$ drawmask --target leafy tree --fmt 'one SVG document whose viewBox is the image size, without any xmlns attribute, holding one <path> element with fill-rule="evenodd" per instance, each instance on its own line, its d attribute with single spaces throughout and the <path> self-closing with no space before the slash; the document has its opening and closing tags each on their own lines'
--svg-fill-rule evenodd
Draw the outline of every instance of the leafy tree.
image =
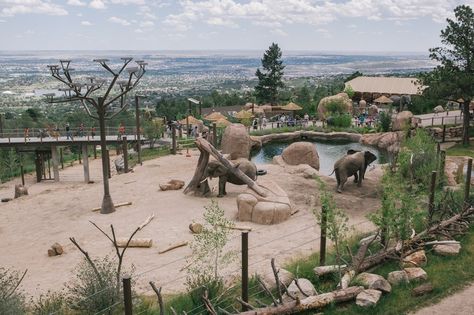
<svg viewBox="0 0 474 315">
<path fill-rule="evenodd" d="M 354 72 L 345 79 L 344 82 L 347 82 L 357 77 L 362 76 L 363 76 L 363 72 L 362 74 L 360 71 L 356 71 Z"/>
<path fill-rule="evenodd" d="M 43 116 L 41 112 L 38 108 L 29 108 L 24 112 L 29 116 L 30 116 L 33 121 L 36 122 Z"/>
<path fill-rule="evenodd" d="M 469 145 L 469 106 L 474 94 L 474 13 L 471 7 L 464 5 L 459 5 L 454 10 L 455 19 L 447 19 L 447 25 L 445 29 L 441 31 L 441 42 L 443 46 L 430 49 L 430 58 L 440 63 L 432 72 L 422 76 L 422 83 L 429 86 L 423 93 L 434 95 L 452 100 L 462 99 L 463 111 L 464 118 L 463 123 L 463 145 Z"/>
<path fill-rule="evenodd" d="M 284 65 L 281 59 L 282 55 L 281 49 L 279 48 L 278 44 L 272 43 L 268 50 L 265 51 L 262 61 L 263 72 L 258 68 L 256 72 L 256 75 L 258 79 L 258 83 L 255 87 L 255 92 L 257 100 L 260 103 L 270 102 L 273 106 L 277 103 L 278 97 L 278 89 L 284 87 L 282 80 Z"/>
</svg>

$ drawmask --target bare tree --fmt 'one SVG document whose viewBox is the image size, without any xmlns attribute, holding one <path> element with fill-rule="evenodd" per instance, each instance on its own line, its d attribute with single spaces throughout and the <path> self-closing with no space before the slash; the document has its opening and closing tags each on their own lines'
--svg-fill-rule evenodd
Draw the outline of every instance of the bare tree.
<svg viewBox="0 0 474 315">
<path fill-rule="evenodd" d="M 113 118 L 127 108 L 126 96 L 138 83 L 144 74 L 147 63 L 143 61 L 136 61 L 138 67 L 127 67 L 132 60 L 132 57 L 125 57 L 121 59 L 123 63 L 121 68 L 117 71 L 108 66 L 109 59 L 96 59 L 93 61 L 98 63 L 113 76 L 110 81 L 103 79 L 93 77 L 81 78 L 78 80 L 73 80 L 71 73 L 75 70 L 70 68 L 71 60 L 60 60 L 60 65 L 47 65 L 53 77 L 67 86 L 66 88 L 60 88 L 64 93 L 63 97 L 55 98 L 55 94 L 47 94 L 48 102 L 53 103 L 80 102 L 89 116 L 99 121 L 100 135 L 100 141 L 102 156 L 102 162 L 104 194 L 100 213 L 105 214 L 114 212 L 115 208 L 110 195 L 108 176 L 108 167 L 106 151 L 106 144 L 105 121 Z M 109 111 L 113 104 L 119 104 L 119 110 L 112 114 Z M 128 75 L 122 75 L 125 69 Z M 126 80 L 118 80 L 122 76 Z"/>
</svg>

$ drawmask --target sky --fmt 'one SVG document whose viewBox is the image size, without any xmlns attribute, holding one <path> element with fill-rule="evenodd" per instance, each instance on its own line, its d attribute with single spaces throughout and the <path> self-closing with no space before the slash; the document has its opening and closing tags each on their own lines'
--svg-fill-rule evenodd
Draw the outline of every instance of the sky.
<svg viewBox="0 0 474 315">
<path fill-rule="evenodd" d="M 474 0 L 461 1 L 445 0 L 174 0 L 0 0 L 0 50 L 264 50 L 274 41 L 284 50 L 300 50 L 354 52 L 412 52 L 427 53 L 428 49 L 440 45 L 439 33 L 445 26 L 446 18 L 452 17 L 454 8 L 462 3 L 474 7 Z"/>
</svg>

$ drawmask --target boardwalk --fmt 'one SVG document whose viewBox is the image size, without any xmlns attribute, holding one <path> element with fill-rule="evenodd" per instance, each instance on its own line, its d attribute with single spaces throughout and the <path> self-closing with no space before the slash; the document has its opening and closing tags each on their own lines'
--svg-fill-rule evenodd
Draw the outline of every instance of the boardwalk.
<svg viewBox="0 0 474 315">
<path fill-rule="evenodd" d="M 50 137 L 41 138 L 37 137 L 31 137 L 26 139 L 23 137 L 18 137 L 0 138 L 0 147 L 25 147 L 23 146 L 36 147 L 44 145 L 49 146 L 54 145 L 59 146 L 80 145 L 78 144 L 99 145 L 100 143 L 100 137 L 96 135 L 95 137 L 86 136 L 82 137 L 74 137 L 73 140 L 64 136 L 56 138 Z M 121 143 L 123 139 L 121 139 L 116 136 L 106 136 L 107 144 L 114 144 Z M 136 135 L 124 135 L 128 142 L 135 141 L 137 139 Z M 143 136 L 141 136 L 141 140 L 145 140 Z"/>
</svg>

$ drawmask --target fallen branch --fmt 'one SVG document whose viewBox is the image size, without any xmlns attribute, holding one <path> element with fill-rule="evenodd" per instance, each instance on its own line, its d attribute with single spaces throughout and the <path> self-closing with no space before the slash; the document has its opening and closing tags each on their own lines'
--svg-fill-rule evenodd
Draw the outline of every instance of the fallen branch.
<svg viewBox="0 0 474 315">
<path fill-rule="evenodd" d="M 124 206 L 132 205 L 132 202 L 125 202 L 121 203 L 114 205 L 115 209 L 116 208 Z M 102 208 L 100 207 L 96 207 L 98 208 L 93 208 L 91 211 L 95 212 L 100 210 Z"/>
<path fill-rule="evenodd" d="M 154 283 L 155 282 L 151 281 L 149 283 L 156 294 L 158 299 L 159 308 L 160 312 L 160 315 L 164 315 L 164 308 L 163 301 L 161 293 L 162 287 L 157 288 Z"/>
<path fill-rule="evenodd" d="M 140 238 L 132 239 L 130 242 L 128 238 L 117 238 L 117 246 L 123 249 L 125 246 L 132 247 L 151 248 L 153 242 L 151 238 Z"/>
<path fill-rule="evenodd" d="M 182 247 L 188 245 L 188 241 L 182 241 L 182 242 L 175 244 L 167 248 L 160 251 L 159 250 L 159 254 L 162 254 L 177 248 Z"/>
<path fill-rule="evenodd" d="M 228 229 L 235 230 L 244 231 L 248 231 L 248 232 L 252 231 L 252 228 L 251 227 L 243 226 L 231 226 L 221 225 L 217 225 Z"/>
</svg>

